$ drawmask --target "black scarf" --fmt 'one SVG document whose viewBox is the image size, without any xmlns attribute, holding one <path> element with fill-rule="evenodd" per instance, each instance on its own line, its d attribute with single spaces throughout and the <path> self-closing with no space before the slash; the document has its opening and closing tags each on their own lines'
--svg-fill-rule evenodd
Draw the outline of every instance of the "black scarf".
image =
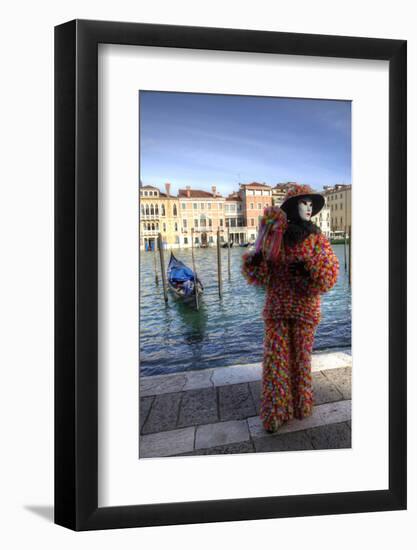
<svg viewBox="0 0 417 550">
<path fill-rule="evenodd" d="M 312 222 L 299 219 L 293 219 L 288 221 L 288 226 L 284 234 L 284 241 L 286 245 L 290 246 L 294 246 L 305 240 L 309 235 L 313 234 L 317 234 L 321 233 L 321 229 Z"/>
</svg>

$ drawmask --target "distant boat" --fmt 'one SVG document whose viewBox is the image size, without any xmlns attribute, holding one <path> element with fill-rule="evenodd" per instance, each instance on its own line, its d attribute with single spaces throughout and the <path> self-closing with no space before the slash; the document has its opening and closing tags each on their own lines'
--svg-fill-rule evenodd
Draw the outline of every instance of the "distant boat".
<svg viewBox="0 0 417 550">
<path fill-rule="evenodd" d="M 241 243 L 240 242 L 239 247 L 247 247 L 249 246 L 249 242 L 247 243 Z"/>
<path fill-rule="evenodd" d="M 222 246 L 222 248 L 227 248 L 229 247 L 229 243 L 224 243 Z M 233 242 L 230 242 L 230 248 L 234 247 L 233 246 Z"/>
<path fill-rule="evenodd" d="M 168 287 L 175 297 L 182 299 L 184 302 L 189 303 L 196 301 L 196 291 L 197 293 L 197 298 L 203 293 L 204 289 L 202 282 L 198 277 L 196 278 L 193 271 L 181 261 L 176 259 L 171 251 L 171 255 L 167 271 Z"/>
</svg>

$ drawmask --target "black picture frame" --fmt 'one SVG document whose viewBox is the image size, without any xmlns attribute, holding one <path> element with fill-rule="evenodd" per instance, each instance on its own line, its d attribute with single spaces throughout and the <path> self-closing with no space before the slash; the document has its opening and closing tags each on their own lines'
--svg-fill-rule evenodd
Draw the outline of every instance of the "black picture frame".
<svg viewBox="0 0 417 550">
<path fill-rule="evenodd" d="M 406 40 L 396 40 L 241 30 L 79 20 L 74 20 L 55 27 L 55 523 L 76 530 L 87 530 L 257 519 L 379 511 L 406 509 L 406 111 Z M 236 499 L 110 507 L 98 507 L 98 252 L 98 44 L 146 45 L 150 46 L 362 59 L 387 60 L 389 65 L 389 401 L 389 487 L 385 490 Z"/>
</svg>

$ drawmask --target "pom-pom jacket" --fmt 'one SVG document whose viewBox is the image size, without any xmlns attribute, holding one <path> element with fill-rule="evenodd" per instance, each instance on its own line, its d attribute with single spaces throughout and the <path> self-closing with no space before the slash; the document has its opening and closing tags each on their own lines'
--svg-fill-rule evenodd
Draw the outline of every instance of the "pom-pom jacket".
<svg viewBox="0 0 417 550">
<path fill-rule="evenodd" d="M 248 283 L 266 287 L 266 298 L 263 313 L 263 319 L 298 319 L 316 325 L 320 322 L 320 294 L 329 291 L 334 285 L 337 279 L 339 268 L 339 262 L 331 247 L 330 243 L 323 234 L 311 234 L 303 241 L 292 246 L 287 245 L 284 240 L 277 262 L 271 263 L 264 259 L 257 266 L 253 266 L 250 260 L 251 254 L 244 254 L 242 272 Z M 306 274 L 291 274 L 290 264 L 303 262 L 306 270 Z"/>
</svg>

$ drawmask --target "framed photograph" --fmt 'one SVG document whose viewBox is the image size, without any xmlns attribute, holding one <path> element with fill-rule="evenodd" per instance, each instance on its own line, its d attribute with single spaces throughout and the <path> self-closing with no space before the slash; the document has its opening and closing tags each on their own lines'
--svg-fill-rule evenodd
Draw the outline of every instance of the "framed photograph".
<svg viewBox="0 0 417 550">
<path fill-rule="evenodd" d="M 55 28 L 55 304 L 55 523 L 76 530 L 87 530 L 406 509 L 406 41 L 395 40 L 77 20 Z"/>
</svg>

